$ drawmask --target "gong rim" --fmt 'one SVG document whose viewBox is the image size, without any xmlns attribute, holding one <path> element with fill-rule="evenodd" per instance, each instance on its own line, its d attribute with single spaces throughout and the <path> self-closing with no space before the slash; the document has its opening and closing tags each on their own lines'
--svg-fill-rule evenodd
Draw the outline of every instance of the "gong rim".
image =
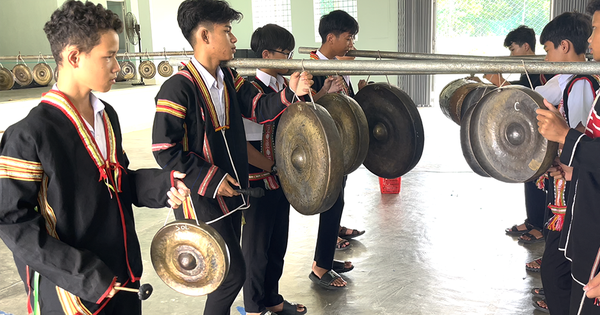
<svg viewBox="0 0 600 315">
<path fill-rule="evenodd" d="M 545 108 L 542 96 L 528 88 L 517 86 L 511 86 L 502 88 L 498 88 L 484 96 L 473 111 L 470 127 L 471 142 L 475 156 L 482 167 L 490 176 L 501 181 L 512 183 L 521 183 L 533 180 L 545 173 L 552 164 L 557 154 L 558 144 L 547 140 L 538 132 L 536 108 Z"/>
<path fill-rule="evenodd" d="M 281 186 L 288 201 L 300 214 L 309 215 L 321 213 L 331 208 L 340 194 L 343 177 L 342 149 L 340 137 L 335 123 L 333 119 L 324 107 L 318 104 L 313 105 L 305 102 L 297 102 L 290 105 L 282 115 L 278 124 L 278 131 L 276 135 L 276 163 Z"/>
<path fill-rule="evenodd" d="M 471 144 L 470 129 L 470 125 L 472 118 L 473 111 L 476 105 L 467 109 L 461 121 L 460 135 L 461 143 L 461 147 L 465 160 L 473 172 L 481 176 L 486 177 L 490 177 L 481 166 L 477 159 L 475 155 Z"/>
<path fill-rule="evenodd" d="M 13 73 L 8 69 L 6 68 L 0 67 L 0 90 L 9 90 L 14 86 L 15 80 Z"/>
<path fill-rule="evenodd" d="M 215 229 L 205 223 L 192 220 L 178 220 L 170 223 L 161 228 L 155 235 L 151 244 L 151 258 L 153 266 L 157 274 L 165 284 L 177 292 L 190 296 L 203 296 L 215 291 L 223 282 L 227 276 L 230 264 L 229 252 L 225 242 Z"/>
<path fill-rule="evenodd" d="M 369 128 L 369 149 L 363 165 L 374 174 L 383 178 L 398 178 L 412 170 L 419 163 L 424 147 L 424 130 L 419 112 L 411 98 L 397 87 L 384 83 L 375 83 L 366 86 L 358 92 L 355 98 L 363 110 L 367 119 Z"/>
<path fill-rule="evenodd" d="M 120 72 L 124 80 L 129 80 L 134 78 L 136 74 L 136 70 L 134 64 L 130 61 L 124 61 L 120 64 L 121 68 Z"/>
<path fill-rule="evenodd" d="M 33 81 L 33 75 L 30 68 L 27 65 L 23 64 L 18 64 L 13 67 L 12 71 L 15 79 L 15 83 L 19 84 L 21 86 L 26 86 L 32 83 Z"/>
<path fill-rule="evenodd" d="M 344 174 L 349 174 L 356 170 L 364 161 L 368 152 L 369 142 L 369 131 L 367 119 L 360 105 L 354 100 L 348 96 L 336 93 L 329 93 L 319 99 L 318 103 L 324 107 L 335 121 L 341 140 L 343 150 L 342 155 L 344 167 Z"/>
<path fill-rule="evenodd" d="M 158 65 L 158 72 L 161 76 L 166 77 L 170 77 L 173 73 L 174 72 L 173 68 L 169 63 L 169 62 L 165 60 L 166 61 L 161 61 Z"/>
<path fill-rule="evenodd" d="M 51 67 L 47 64 L 45 63 L 39 63 L 34 66 L 33 71 L 33 78 L 36 83 L 42 86 L 46 86 L 47 85 L 52 81 L 53 77 L 53 71 Z"/>
<path fill-rule="evenodd" d="M 147 60 L 142 62 L 141 62 L 138 69 L 141 76 L 145 79 L 152 79 L 156 74 L 156 67 L 152 61 Z"/>
</svg>

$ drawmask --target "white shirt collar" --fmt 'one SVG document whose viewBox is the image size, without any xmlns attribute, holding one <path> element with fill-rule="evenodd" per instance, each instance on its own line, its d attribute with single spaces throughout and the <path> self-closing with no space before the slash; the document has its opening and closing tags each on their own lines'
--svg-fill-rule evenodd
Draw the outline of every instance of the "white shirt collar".
<svg viewBox="0 0 600 315">
<path fill-rule="evenodd" d="M 319 51 L 321 50 L 317 50 L 316 53 L 319 58 L 319 59 L 324 60 L 329 60 L 329 58 L 328 58 L 323 54 Z"/>
<path fill-rule="evenodd" d="M 95 116 L 100 113 L 105 109 L 105 106 L 103 102 L 98 99 L 91 91 L 90 93 L 90 102 L 92 106 L 94 112 L 94 116 Z M 56 83 L 52 86 L 52 90 L 60 91 Z"/>
<path fill-rule="evenodd" d="M 257 69 L 256 72 L 256 78 L 258 79 L 266 85 L 269 86 L 278 91 L 284 88 L 285 84 L 284 78 L 280 75 L 277 75 L 277 77 L 274 77 L 259 69 Z M 280 86 L 278 90 L 277 87 L 276 83 Z"/>
<path fill-rule="evenodd" d="M 218 89 L 223 89 L 224 75 L 222 71 L 221 67 L 217 67 L 217 72 L 216 70 L 217 77 L 216 79 L 210 74 L 202 64 L 201 65 L 194 55 L 191 60 L 193 64 L 199 72 L 207 87 L 208 88 L 214 87 Z"/>
</svg>

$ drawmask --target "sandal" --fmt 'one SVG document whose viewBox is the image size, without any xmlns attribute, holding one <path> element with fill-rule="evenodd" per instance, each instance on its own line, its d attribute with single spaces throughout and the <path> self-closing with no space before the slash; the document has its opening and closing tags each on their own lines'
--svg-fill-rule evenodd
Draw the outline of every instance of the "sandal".
<svg viewBox="0 0 600 315">
<path fill-rule="evenodd" d="M 539 238 L 537 238 L 533 235 L 528 232 L 523 234 L 519 237 L 519 242 L 520 242 L 524 244 L 532 244 L 545 241 L 545 237 L 543 235 Z"/>
<path fill-rule="evenodd" d="M 527 271 L 536 272 L 540 272 L 540 270 L 542 262 L 542 258 L 541 257 L 539 258 L 534 260 L 528 263 L 527 263 L 525 267 Z M 528 265 L 537 265 L 537 267 L 531 267 Z"/>
<path fill-rule="evenodd" d="M 277 312 L 277 315 L 302 315 L 307 313 L 307 309 L 306 306 L 303 306 L 304 310 L 303 312 L 299 312 L 298 309 L 298 304 L 287 302 L 289 301 L 285 300 L 283 302 L 283 307 L 282 311 Z"/>
<path fill-rule="evenodd" d="M 343 273 L 348 272 L 354 269 L 354 268 L 353 264 L 350 268 L 347 268 L 345 267 L 346 263 L 345 261 L 335 260 L 333 262 L 333 270 L 338 273 Z"/>
<path fill-rule="evenodd" d="M 323 288 L 330 290 L 336 290 L 345 288 L 345 286 L 337 286 L 333 285 L 333 282 L 337 279 L 343 279 L 339 274 L 332 270 L 329 270 L 320 278 L 313 272 L 310 273 L 309 278 L 312 281 Z"/>
<path fill-rule="evenodd" d="M 338 239 L 336 245 L 336 249 L 334 250 L 346 250 L 350 248 L 351 246 L 351 245 L 348 241 L 348 240 L 341 238 L 338 237 Z"/>
<path fill-rule="evenodd" d="M 534 299 L 532 302 L 533 306 L 538 310 L 545 313 L 549 313 L 549 310 L 546 302 L 545 299 Z M 540 305 L 540 303 L 541 302 L 545 305 Z"/>
<path fill-rule="evenodd" d="M 534 297 L 543 298 L 545 297 L 544 289 L 542 288 L 534 288 L 530 291 Z"/>
<path fill-rule="evenodd" d="M 361 231 L 354 229 L 349 229 L 341 225 L 338 236 L 342 238 L 349 239 L 351 239 L 362 235 L 366 232 L 364 231 L 365 230 Z M 350 234 L 346 234 L 348 233 L 346 232 L 351 230 L 353 232 Z"/>
<path fill-rule="evenodd" d="M 524 224 L 526 229 L 524 230 L 520 230 L 518 229 L 518 225 L 516 224 L 509 228 L 505 229 L 505 233 L 508 235 L 515 236 L 519 236 L 525 233 L 527 233 L 534 228 L 527 222 L 522 223 Z"/>
</svg>

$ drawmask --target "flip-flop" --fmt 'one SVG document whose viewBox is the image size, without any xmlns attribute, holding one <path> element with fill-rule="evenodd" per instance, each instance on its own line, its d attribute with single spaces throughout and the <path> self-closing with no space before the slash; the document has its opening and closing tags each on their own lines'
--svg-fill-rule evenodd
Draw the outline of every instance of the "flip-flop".
<svg viewBox="0 0 600 315">
<path fill-rule="evenodd" d="M 342 238 L 339 242 L 336 243 L 336 247 L 335 250 L 338 251 L 343 251 L 348 249 L 352 246 L 348 241 L 348 240 Z M 341 244 L 345 244 L 343 243 L 347 243 L 347 245 L 342 247 Z"/>
<path fill-rule="evenodd" d="M 313 271 L 309 275 L 309 279 L 318 285 L 325 289 L 332 290 L 337 290 L 345 288 L 347 286 L 335 286 L 331 284 L 337 279 L 343 279 L 339 274 L 332 270 L 328 270 L 320 279 Z"/>
<path fill-rule="evenodd" d="M 365 230 L 361 231 L 354 229 L 349 229 L 343 226 L 341 226 L 339 231 L 338 236 L 345 239 L 351 239 L 362 235 L 366 232 L 364 231 Z M 349 230 L 353 230 L 351 234 L 347 234 L 348 229 Z"/>
<path fill-rule="evenodd" d="M 353 264 L 350 268 L 346 268 L 345 265 L 345 261 L 335 260 L 333 262 L 333 270 L 338 273 L 341 273 L 348 272 L 354 269 L 354 265 Z"/>
<path fill-rule="evenodd" d="M 542 258 L 541 257 L 539 258 L 534 260 L 528 263 L 537 263 L 538 265 L 538 267 L 536 268 L 528 267 L 526 263 L 525 267 L 527 271 L 536 272 L 540 272 L 540 270 L 542 262 Z"/>
<path fill-rule="evenodd" d="M 532 288 L 530 292 L 534 297 L 543 298 L 541 299 L 545 298 L 545 296 L 544 289 L 542 288 Z"/>
<path fill-rule="evenodd" d="M 532 303 L 534 307 L 534 308 L 540 311 L 545 313 L 549 313 L 549 309 L 548 308 L 544 308 L 540 306 L 537 302 L 540 301 L 544 301 L 544 304 L 545 302 L 547 307 L 547 304 L 545 300 L 546 299 L 538 299 L 534 298 L 534 301 L 533 299 Z"/>
<path fill-rule="evenodd" d="M 298 304 L 287 302 L 289 301 L 285 300 L 283 302 L 283 307 L 282 311 L 277 312 L 277 315 L 302 315 L 307 313 L 307 308 L 308 307 L 304 306 L 304 311 L 302 312 L 298 312 L 297 309 Z"/>
<path fill-rule="evenodd" d="M 539 238 L 537 238 L 528 232 L 526 233 L 525 233 L 520 236 L 518 241 L 521 243 L 526 244 L 532 244 L 545 241 L 545 237 L 543 236 Z M 525 236 L 529 238 L 529 240 L 523 239 L 523 236 Z"/>
</svg>

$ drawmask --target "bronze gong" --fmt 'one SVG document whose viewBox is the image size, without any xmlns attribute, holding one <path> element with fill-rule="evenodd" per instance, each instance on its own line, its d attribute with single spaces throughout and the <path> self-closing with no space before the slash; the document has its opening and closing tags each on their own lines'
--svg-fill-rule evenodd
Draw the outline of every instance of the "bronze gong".
<svg viewBox="0 0 600 315">
<path fill-rule="evenodd" d="M 369 131 L 366 117 L 362 109 L 357 102 L 348 96 L 335 93 L 329 93 L 319 99 L 318 103 L 326 109 L 335 121 L 341 139 L 343 154 L 344 174 L 349 174 L 358 168 L 363 162 L 368 151 L 369 143 Z"/>
<path fill-rule="evenodd" d="M 281 116 L 276 137 L 275 159 L 282 188 L 290 204 L 299 212 L 306 215 L 318 214 L 327 210 L 332 207 L 338 197 L 341 190 L 344 169 L 342 155 L 342 143 L 335 122 L 326 109 L 320 105 L 302 102 L 298 102 L 290 105 Z"/>
<path fill-rule="evenodd" d="M 218 288 L 227 276 L 230 262 L 228 249 L 222 237 L 211 227 L 202 222 L 198 223 L 194 220 L 177 220 L 166 225 L 159 230 L 154 237 L 151 244 L 151 258 L 154 269 L 165 284 L 180 293 L 191 296 L 199 296 L 209 294 Z"/>
<path fill-rule="evenodd" d="M 121 74 L 123 79 L 125 80 L 129 80 L 134 78 L 136 73 L 136 70 L 134 64 L 130 61 L 125 61 L 120 64 L 121 68 L 120 74 Z"/>
<path fill-rule="evenodd" d="M 147 79 L 152 79 L 156 74 L 156 67 L 153 62 L 152 62 L 148 60 L 141 62 L 138 69 L 140 74 L 142 78 Z"/>
<path fill-rule="evenodd" d="M 485 95 L 473 110 L 470 125 L 470 139 L 474 154 L 483 169 L 490 176 L 504 182 L 527 182 L 537 178 L 548 170 L 557 154 L 558 144 L 547 140 L 538 132 L 536 108 L 545 108 L 542 96 L 528 88 L 520 86 L 508 86 L 510 87 L 499 88 Z"/>
<path fill-rule="evenodd" d="M 476 105 L 467 109 L 461 120 L 460 125 L 461 126 L 460 130 L 461 148 L 464 156 L 467 163 L 474 172 L 480 176 L 489 177 L 489 176 L 481 166 L 477 160 L 475 156 L 471 145 L 470 130 L 470 124 L 472 116 L 473 111 Z"/>
<path fill-rule="evenodd" d="M 52 69 L 48 64 L 44 63 L 38 63 L 33 69 L 33 78 L 36 83 L 42 86 L 46 86 L 47 85 L 52 81 L 53 77 L 53 73 Z"/>
<path fill-rule="evenodd" d="M 14 75 L 15 81 L 17 83 L 21 86 L 26 86 L 30 84 L 33 80 L 33 76 L 31 70 L 27 65 L 23 64 L 18 64 L 13 67 L 12 71 Z"/>
<path fill-rule="evenodd" d="M 170 77 L 173 73 L 173 68 L 169 63 L 169 62 L 165 60 L 166 61 L 161 61 L 158 65 L 158 72 L 161 76 L 166 77 Z"/>
<path fill-rule="evenodd" d="M 440 100 L 439 98 L 440 108 L 444 115 L 459 125 L 463 114 L 465 113 L 466 109 L 477 103 L 485 92 L 492 90 L 495 86 L 483 83 L 476 77 L 469 77 L 455 80 L 446 85 L 440 94 Z"/>
<path fill-rule="evenodd" d="M 367 169 L 377 176 L 385 178 L 397 178 L 407 173 L 417 164 L 421 157 L 424 145 L 424 133 L 421 118 L 415 104 L 407 94 L 396 87 L 385 83 L 368 84 L 358 92 L 355 98 L 362 108 L 367 118 L 369 129 L 369 150 L 363 163 Z"/>
<path fill-rule="evenodd" d="M 6 68 L 0 66 L 0 90 L 9 90 L 14 86 L 15 80 L 14 76 L 12 72 Z"/>
</svg>

